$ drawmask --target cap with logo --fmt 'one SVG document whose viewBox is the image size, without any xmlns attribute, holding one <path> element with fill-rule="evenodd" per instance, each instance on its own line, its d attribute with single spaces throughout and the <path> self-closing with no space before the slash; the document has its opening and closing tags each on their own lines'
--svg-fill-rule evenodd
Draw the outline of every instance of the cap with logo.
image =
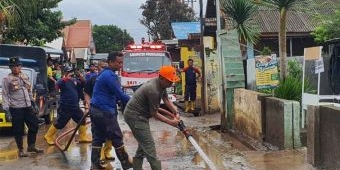
<svg viewBox="0 0 340 170">
<path fill-rule="evenodd" d="M 66 73 L 67 72 L 71 72 L 75 70 L 70 66 L 65 66 L 63 69 L 64 72 Z"/>
<path fill-rule="evenodd" d="M 180 79 L 176 74 L 176 69 L 174 67 L 170 66 L 163 66 L 160 68 L 159 75 L 168 80 L 171 82 L 176 82 L 180 80 Z"/>
<path fill-rule="evenodd" d="M 9 66 L 22 65 L 21 61 L 20 61 L 19 57 L 12 57 L 10 58 L 9 59 Z"/>
</svg>

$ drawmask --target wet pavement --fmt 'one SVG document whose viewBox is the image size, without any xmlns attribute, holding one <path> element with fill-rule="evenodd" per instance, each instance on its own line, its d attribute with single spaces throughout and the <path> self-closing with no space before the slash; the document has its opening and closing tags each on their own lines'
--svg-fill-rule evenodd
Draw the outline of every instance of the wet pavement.
<svg viewBox="0 0 340 170">
<path fill-rule="evenodd" d="M 216 129 L 220 123 L 220 113 L 195 117 L 190 114 L 185 114 L 181 117 L 184 123 L 190 130 L 192 135 L 195 140 L 217 168 L 219 170 L 315 170 L 312 166 L 306 163 L 306 149 L 282 151 L 258 151 L 241 141 L 234 135 L 227 133 L 221 133 Z M 43 135 L 47 130 L 50 125 L 42 125 L 40 128 L 37 143 L 38 147 L 45 149 L 45 154 L 32 154 L 27 158 L 18 158 L 14 138 L 9 134 L 0 131 L 0 169 L 9 169 L 13 170 L 26 169 L 43 170 L 47 169 L 52 170 L 62 169 L 73 170 L 81 170 L 90 168 L 90 164 L 91 144 L 81 144 L 73 142 L 67 152 L 62 153 L 54 146 L 48 146 L 43 139 Z M 157 153 L 162 163 L 164 170 L 207 170 L 209 169 L 201 157 L 191 144 L 179 130 L 161 122 L 151 119 L 151 128 L 157 148 Z M 127 125 L 123 120 L 121 115 L 119 115 L 119 122 L 124 135 L 124 140 L 128 152 L 132 157 L 137 148 L 137 143 Z M 108 169 L 121 169 L 120 165 L 118 160 L 109 163 Z M 144 169 L 147 170 L 151 169 L 145 159 L 144 162 Z M 65 130 L 70 129 L 76 125 L 73 123 L 69 123 Z M 62 143 L 66 144 L 67 139 Z M 77 134 L 75 140 L 77 142 Z M 88 131 L 90 134 L 90 127 Z"/>
</svg>

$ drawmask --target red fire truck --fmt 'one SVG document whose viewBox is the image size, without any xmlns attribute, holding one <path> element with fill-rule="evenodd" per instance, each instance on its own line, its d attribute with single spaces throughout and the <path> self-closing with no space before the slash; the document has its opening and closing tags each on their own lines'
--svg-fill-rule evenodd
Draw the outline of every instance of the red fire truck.
<svg viewBox="0 0 340 170">
<path fill-rule="evenodd" d="M 152 78 L 159 76 L 159 70 L 161 66 L 166 65 L 172 65 L 172 60 L 169 52 L 166 51 L 166 45 L 162 43 L 149 43 L 145 42 L 139 45 L 133 44 L 129 45 L 123 50 L 124 56 L 124 61 L 122 69 L 120 73 L 121 83 L 127 95 L 132 95 L 134 91 L 139 86 Z M 170 101 L 176 101 L 175 86 L 167 89 L 168 94 Z"/>
</svg>

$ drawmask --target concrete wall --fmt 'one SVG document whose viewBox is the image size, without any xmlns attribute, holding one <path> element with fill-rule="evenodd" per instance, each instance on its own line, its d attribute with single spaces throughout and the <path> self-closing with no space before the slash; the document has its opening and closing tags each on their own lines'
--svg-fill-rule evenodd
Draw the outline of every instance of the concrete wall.
<svg viewBox="0 0 340 170">
<path fill-rule="evenodd" d="M 333 106 L 308 106 L 307 115 L 307 158 L 308 162 L 315 166 L 321 167 L 330 170 L 335 170 L 339 169 L 340 165 L 340 146 L 339 148 L 340 140 L 340 108 Z"/>
<path fill-rule="evenodd" d="M 265 109 L 266 115 L 266 127 L 265 131 L 266 131 L 265 141 L 273 145 L 278 147 L 280 149 L 289 149 L 294 148 L 301 147 L 300 130 L 300 106 L 299 102 L 295 101 L 286 100 L 272 97 L 265 98 L 266 111 Z"/>
<path fill-rule="evenodd" d="M 235 89 L 234 94 L 234 128 L 239 131 L 241 131 L 254 138 L 258 140 L 262 141 L 262 124 L 261 103 L 258 99 L 258 95 L 262 94 L 255 91 L 248 90 L 241 88 L 237 88 L 239 89 Z"/>
<path fill-rule="evenodd" d="M 218 57 L 216 49 L 214 47 L 214 37 L 207 37 L 207 36 L 203 38 L 204 43 L 204 47 L 209 49 L 210 52 L 207 54 L 206 50 L 205 53 L 205 74 L 206 82 L 205 80 L 206 86 L 206 104 L 207 112 L 210 113 L 220 112 L 221 111 L 222 103 L 222 89 L 221 68 L 221 64 Z"/>
</svg>

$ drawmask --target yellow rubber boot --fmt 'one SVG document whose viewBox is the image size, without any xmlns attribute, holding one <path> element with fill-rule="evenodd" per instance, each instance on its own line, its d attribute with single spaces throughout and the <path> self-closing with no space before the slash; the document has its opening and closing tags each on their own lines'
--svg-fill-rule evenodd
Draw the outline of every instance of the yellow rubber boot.
<svg viewBox="0 0 340 170">
<path fill-rule="evenodd" d="M 188 112 L 190 107 L 189 106 L 190 102 L 189 104 L 189 101 L 185 101 L 185 112 Z"/>
<path fill-rule="evenodd" d="M 57 127 L 56 129 L 53 124 L 52 124 L 45 135 L 44 134 L 44 138 L 49 145 L 53 145 L 55 144 L 54 140 L 55 141 L 57 131 Z"/>
<path fill-rule="evenodd" d="M 190 103 L 190 109 L 191 111 L 195 111 L 195 103 L 196 102 L 192 101 Z"/>
<path fill-rule="evenodd" d="M 105 159 L 110 161 L 114 161 L 115 159 L 111 154 L 112 149 L 113 145 L 112 147 L 112 141 L 110 140 L 106 140 L 106 141 L 103 148 Z"/>
<path fill-rule="evenodd" d="M 87 129 L 86 125 L 81 125 L 79 128 L 79 143 L 91 143 L 92 141 L 92 139 L 86 135 L 88 134 L 86 132 Z"/>
</svg>

